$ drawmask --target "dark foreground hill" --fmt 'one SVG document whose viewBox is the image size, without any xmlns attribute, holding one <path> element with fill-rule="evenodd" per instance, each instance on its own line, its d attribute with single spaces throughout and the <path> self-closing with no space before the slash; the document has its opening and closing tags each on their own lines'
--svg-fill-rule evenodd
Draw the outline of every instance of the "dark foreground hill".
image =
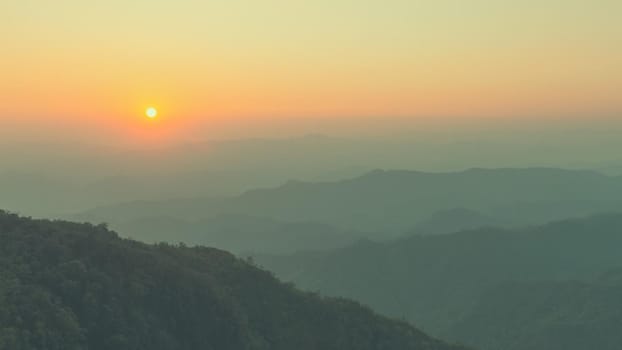
<svg viewBox="0 0 622 350">
<path fill-rule="evenodd" d="M 488 228 L 449 234 L 407 238 L 391 243 L 361 242 L 350 247 L 329 252 L 301 253 L 289 256 L 257 256 L 256 260 L 285 280 L 291 280 L 301 287 L 331 295 L 342 296 L 361 301 L 388 315 L 403 317 L 436 336 L 484 349 L 539 350 L 564 349 L 620 349 L 622 321 L 622 282 L 610 282 L 606 287 L 601 284 L 602 275 L 622 268 L 622 214 L 604 214 L 587 218 L 569 220 L 515 230 Z M 570 343 L 578 338 L 582 340 L 571 347 Z"/>
<path fill-rule="evenodd" d="M 341 299 L 329 299 L 301 292 L 277 280 L 270 274 L 223 251 L 203 247 L 193 248 L 164 245 L 149 245 L 129 240 L 123 240 L 103 226 L 27 219 L 0 211 L 0 350 L 43 349 L 50 350 L 97 349 L 185 349 L 189 350 L 204 349 L 232 350 L 253 349 L 340 349 L 419 349 L 442 350 L 459 349 L 431 338 L 403 322 L 393 321 L 377 315 L 356 303 Z"/>
</svg>

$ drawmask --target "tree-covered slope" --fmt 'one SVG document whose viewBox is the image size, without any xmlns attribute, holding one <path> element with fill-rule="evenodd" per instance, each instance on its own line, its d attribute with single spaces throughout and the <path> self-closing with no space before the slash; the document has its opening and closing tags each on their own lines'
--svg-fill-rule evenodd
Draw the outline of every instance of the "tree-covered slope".
<svg viewBox="0 0 622 350">
<path fill-rule="evenodd" d="M 204 247 L 192 248 L 164 245 L 149 245 L 119 238 L 105 227 L 56 221 L 34 220 L 0 212 L 0 350 L 44 349 L 49 350 L 98 349 L 216 349 L 220 350 L 263 349 L 392 349 L 428 349 L 441 350 L 458 349 L 429 337 L 405 323 L 386 319 L 355 303 L 341 299 L 328 299 L 302 292 L 278 281 L 268 273 L 223 251 Z"/>
<path fill-rule="evenodd" d="M 348 297 L 370 305 L 377 311 L 396 317 L 403 317 L 428 332 L 446 339 L 455 340 L 479 347 L 490 343 L 491 339 L 499 339 L 496 345 L 516 339 L 518 335 L 500 327 L 519 316 L 511 306 L 526 307 L 514 293 L 497 293 L 497 304 L 486 308 L 486 297 L 491 290 L 508 283 L 525 284 L 542 282 L 551 283 L 577 281 L 589 283 L 605 272 L 622 268 L 622 214 L 604 214 L 587 218 L 567 220 L 540 226 L 512 230 L 489 228 L 449 234 L 407 238 L 391 243 L 362 242 L 350 247 L 329 252 L 301 253 L 288 256 L 256 256 L 257 261 L 283 279 L 292 281 L 301 287 L 331 295 Z M 532 299 L 534 303 L 540 303 L 543 308 L 556 306 L 554 298 L 548 301 Z M 562 334 L 547 333 L 557 345 L 564 344 Z M 477 315 L 491 310 L 485 322 L 473 323 Z M 617 308 L 618 303 L 611 303 L 612 312 L 622 314 L 622 308 Z M 487 349 L 506 349 L 506 347 L 487 347 Z M 537 320 L 524 317 L 525 322 Z M 536 349 L 529 345 L 522 349 Z M 505 297 L 509 305 L 502 304 Z M 530 339 L 524 333 L 522 339 Z M 530 291 L 524 287 L 521 292 Z"/>
<path fill-rule="evenodd" d="M 620 273 L 615 273 L 615 277 L 609 276 L 589 282 L 570 281 L 556 282 L 550 281 L 515 283 L 508 283 L 495 287 L 484 293 L 471 312 L 448 332 L 451 336 L 472 344 L 478 344 L 478 348 L 486 350 L 506 349 L 511 350 L 582 350 L 586 349 L 617 350 L 622 342 L 622 282 Z"/>
</svg>

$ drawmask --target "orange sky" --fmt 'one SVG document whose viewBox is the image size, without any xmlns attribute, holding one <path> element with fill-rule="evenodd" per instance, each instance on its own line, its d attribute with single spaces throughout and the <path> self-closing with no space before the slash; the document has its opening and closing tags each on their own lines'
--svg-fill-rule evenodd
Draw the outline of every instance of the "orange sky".
<svg viewBox="0 0 622 350">
<path fill-rule="evenodd" d="M 313 2 L 289 0 L 207 2 L 203 1 L 132 1 L 110 0 L 105 2 L 6 0 L 1 4 L 0 41 L 3 50 L 0 68 L 0 120 L 60 121 L 79 124 L 89 122 L 127 130 L 148 130 L 152 134 L 171 134 L 195 124 L 255 121 L 262 118 L 356 118 L 386 116 L 417 118 L 531 117 L 536 116 L 569 117 L 618 116 L 622 109 L 622 21 L 622 2 L 616 0 L 514 1 L 317 0 Z M 159 119 L 156 123 L 143 118 L 146 106 L 158 107 Z"/>
</svg>

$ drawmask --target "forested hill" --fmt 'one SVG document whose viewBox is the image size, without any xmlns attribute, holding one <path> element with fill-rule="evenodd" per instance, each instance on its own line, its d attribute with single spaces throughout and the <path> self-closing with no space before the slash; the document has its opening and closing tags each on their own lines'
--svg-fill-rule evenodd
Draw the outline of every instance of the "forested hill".
<svg viewBox="0 0 622 350">
<path fill-rule="evenodd" d="M 622 213 L 611 213 L 550 223 L 545 225 L 513 229 L 484 228 L 449 234 L 409 237 L 392 242 L 380 243 L 362 241 L 349 247 L 327 252 L 303 252 L 287 256 L 255 256 L 258 263 L 273 271 L 282 279 L 292 281 L 301 287 L 328 295 L 348 297 L 362 302 L 387 315 L 405 318 L 433 335 L 467 344 L 483 350 L 547 350 L 620 349 L 622 322 L 622 273 L 622 233 Z M 606 283 L 602 283 L 603 276 L 609 276 Z M 570 343 L 580 338 L 581 342 Z"/>
<path fill-rule="evenodd" d="M 388 349 L 448 350 L 461 348 L 448 345 L 431 338 L 407 324 L 382 317 L 353 302 L 341 299 L 329 299 L 302 292 L 277 280 L 270 274 L 224 251 L 201 247 L 193 248 L 164 245 L 149 245 L 119 238 L 105 227 L 57 221 L 33 220 L 0 211 L 0 350 L 44 349 L 49 350 L 102 349 L 186 349 L 191 350 L 206 349 L 231 350 L 256 349 L 323 349 Z"/>
</svg>

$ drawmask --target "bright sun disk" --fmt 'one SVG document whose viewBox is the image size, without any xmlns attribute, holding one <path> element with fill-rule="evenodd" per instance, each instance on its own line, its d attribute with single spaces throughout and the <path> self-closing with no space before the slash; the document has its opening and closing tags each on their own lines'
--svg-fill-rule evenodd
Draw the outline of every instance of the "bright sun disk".
<svg viewBox="0 0 622 350">
<path fill-rule="evenodd" d="M 145 113 L 147 117 L 151 118 L 155 118 L 157 115 L 157 110 L 154 108 L 152 107 L 150 107 L 146 109 Z"/>
</svg>

